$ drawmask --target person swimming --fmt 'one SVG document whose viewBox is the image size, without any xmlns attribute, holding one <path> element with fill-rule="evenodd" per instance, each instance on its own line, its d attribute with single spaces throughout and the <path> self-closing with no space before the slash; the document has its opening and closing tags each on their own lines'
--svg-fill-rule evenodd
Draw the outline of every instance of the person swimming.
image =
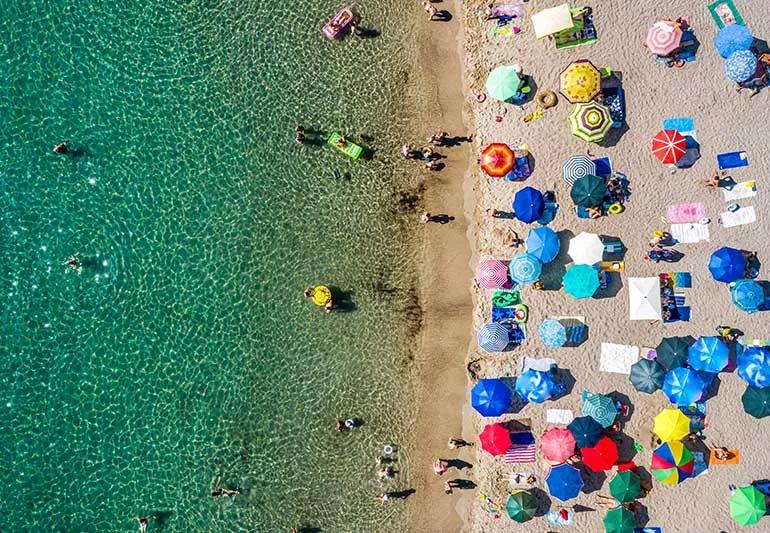
<svg viewBox="0 0 770 533">
<path fill-rule="evenodd" d="M 70 267 L 73 271 L 80 272 L 82 271 L 82 266 L 80 262 L 79 255 L 77 252 L 64 261 L 63 264 Z"/>
<path fill-rule="evenodd" d="M 132 518 L 139 523 L 139 529 L 140 533 L 146 533 L 149 524 L 149 520 L 156 518 L 151 515 L 149 516 L 136 516 Z"/>
<path fill-rule="evenodd" d="M 69 140 L 66 140 L 54 146 L 52 150 L 54 153 L 63 155 L 67 154 L 69 150 L 68 147 Z"/>
<path fill-rule="evenodd" d="M 221 486 L 221 474 L 217 479 L 215 487 L 211 492 L 211 496 L 218 499 L 219 498 L 233 496 L 241 494 L 240 489 L 237 488 L 233 489 L 229 489 Z"/>
</svg>

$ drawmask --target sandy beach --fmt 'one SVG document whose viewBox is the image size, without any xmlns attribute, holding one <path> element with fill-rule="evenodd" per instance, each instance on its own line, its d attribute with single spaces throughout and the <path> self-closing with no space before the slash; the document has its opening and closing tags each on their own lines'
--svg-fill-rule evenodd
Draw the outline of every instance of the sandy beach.
<svg viewBox="0 0 770 533">
<path fill-rule="evenodd" d="M 599 355 L 602 342 L 654 348 L 663 337 L 713 335 L 715 326 L 726 323 L 745 332 L 748 339 L 768 338 L 767 313 L 746 314 L 732 305 L 728 288 L 712 279 L 706 267 L 710 254 L 723 245 L 757 252 L 761 262 L 770 256 L 770 244 L 758 237 L 770 231 L 762 170 L 770 167 L 770 155 L 763 147 L 770 90 L 749 99 L 748 92 L 738 94 L 722 72 L 723 60 L 712 47 L 717 28 L 705 6 L 682 0 L 645 2 L 602 2 L 591 5 L 599 39 L 596 44 L 560 51 L 548 39 L 536 40 L 528 19 L 532 12 L 557 5 L 558 1 L 529 2 L 522 33 L 501 38 L 490 38 L 491 22 L 484 21 L 482 1 L 464 1 L 463 39 L 465 95 L 462 104 L 454 99 L 459 86 L 443 52 L 460 33 L 460 12 L 449 24 L 432 27 L 432 68 L 441 84 L 437 89 L 438 107 L 455 106 L 441 118 L 448 129 L 464 107 L 471 110 L 466 126 L 474 135 L 464 189 L 455 181 L 462 175 L 461 151 L 452 152 L 450 166 L 426 192 L 427 209 L 466 210 L 472 251 L 465 255 L 458 237 L 467 230 L 463 222 L 427 228 L 423 347 L 424 387 L 432 397 L 419 414 L 418 436 L 424 473 L 419 474 L 412 531 L 545 531 L 549 527 L 542 516 L 520 525 L 503 516 L 496 520 L 476 503 L 479 490 L 504 506 L 510 472 L 523 471 L 536 475 L 535 486 L 547 492 L 543 479 L 547 467 L 539 453 L 537 464 L 510 465 L 476 448 L 458 455 L 475 465 L 467 472 L 450 471 L 444 478 L 469 478 L 479 485 L 477 490 L 445 497 L 441 479 L 429 472 L 431 458 L 447 455 L 445 438 L 458 432 L 463 414 L 465 438 L 472 440 L 492 418 L 482 420 L 468 405 L 470 383 L 457 349 L 490 318 L 489 292 L 470 283 L 459 288 L 479 259 L 494 258 L 509 260 L 519 251 L 503 243 L 510 229 L 525 237 L 530 227 L 516 220 L 488 219 L 482 215 L 487 208 L 509 210 L 514 193 L 525 185 L 555 191 L 560 208 L 550 227 L 561 234 L 562 244 L 582 230 L 620 239 L 627 249 L 624 271 L 608 297 L 576 300 L 560 291 L 560 280 L 570 259 L 563 251 L 544 271 L 545 292 L 523 287 L 522 299 L 529 307 L 528 338 L 521 347 L 503 354 L 486 354 L 472 341 L 465 363 L 481 358 L 480 377 L 517 376 L 521 357 L 551 357 L 575 379 L 568 394 L 555 401 L 525 406 L 520 412 L 503 416 L 500 420 L 531 419 L 535 436 L 547 429 L 546 409 L 569 409 L 579 414 L 581 391 L 620 394 L 633 406 L 622 433 L 644 448 L 621 447 L 621 458 L 650 469 L 652 417 L 669 404 L 662 392 L 647 396 L 635 390 L 626 375 L 599 371 Z M 653 482 L 653 491 L 641 501 L 640 525 L 659 526 L 667 532 L 690 532 L 698 525 L 705 531 L 742 531 L 729 515 L 729 484 L 743 485 L 769 476 L 764 442 L 770 432 L 767 420 L 757 420 L 743 412 L 740 398 L 746 384 L 734 373 L 721 373 L 717 395 L 709 400 L 705 443 L 741 450 L 740 465 L 712 466 L 707 473 L 673 487 Z M 585 58 L 620 73 L 626 94 L 627 128 L 612 131 L 602 145 L 588 144 L 570 134 L 567 116 L 572 107 L 563 97 L 539 119 L 526 124 L 521 118 L 536 107 L 532 102 L 520 108 L 487 98 L 482 104 L 476 100 L 492 67 L 520 63 L 539 89 L 558 90 L 558 75 L 572 61 Z M 578 219 L 573 212 L 568 185 L 561 180 L 561 167 L 571 155 L 584 154 L 588 148 L 595 157 L 610 157 L 615 170 L 628 176 L 632 193 L 623 213 L 594 220 Z M 653 277 L 664 272 L 691 272 L 692 288 L 686 290 L 687 304 L 693 309 L 690 322 L 667 323 L 629 320 L 627 277 Z M 710 219 L 710 242 L 677 245 L 684 258 L 673 265 L 643 261 L 653 229 L 667 230 L 666 207 L 680 202 L 702 202 Z M 733 228 L 721 228 L 716 219 L 727 206 L 720 190 L 707 189 L 703 182 L 714 169 L 717 153 L 747 150 L 751 166 L 734 172 L 737 181 L 758 179 L 758 196 L 739 202 L 757 209 L 757 222 Z M 650 26 L 661 18 L 687 17 L 700 43 L 695 60 L 676 70 L 656 63 L 642 43 Z M 650 153 L 650 140 L 662 127 L 662 120 L 674 117 L 693 117 L 702 156 L 692 167 L 671 172 Z M 489 179 L 476 165 L 477 154 L 490 142 L 528 145 L 535 162 L 533 175 L 523 184 Z M 552 350 L 541 344 L 536 328 L 547 316 L 584 316 L 589 329 L 588 340 L 578 347 Z M 573 531 L 600 532 L 605 509 L 596 504 L 596 494 L 606 494 L 610 473 L 587 476 L 584 493 L 570 502 L 592 510 L 575 514 Z M 761 39 L 770 35 L 770 22 L 764 2 L 746 0 L 736 3 L 753 34 Z M 468 298 L 461 293 L 470 286 L 473 299 L 471 332 L 459 330 L 469 325 Z M 766 519 L 752 529 L 770 528 Z M 462 395 L 449 388 L 466 385 Z"/>
</svg>

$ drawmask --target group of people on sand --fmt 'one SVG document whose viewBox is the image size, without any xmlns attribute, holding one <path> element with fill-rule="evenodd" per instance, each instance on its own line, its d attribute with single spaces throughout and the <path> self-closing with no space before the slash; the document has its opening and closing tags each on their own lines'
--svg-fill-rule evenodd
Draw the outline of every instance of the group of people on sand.
<svg viewBox="0 0 770 533">
<path fill-rule="evenodd" d="M 450 467 L 450 461 L 445 459 L 437 458 L 432 465 L 434 473 L 440 476 L 447 472 Z M 465 440 L 461 438 L 448 438 L 447 447 L 452 450 L 460 448 L 474 445 L 474 443 Z M 468 482 L 465 480 L 456 479 L 454 480 L 447 480 L 444 484 L 444 490 L 445 494 L 452 494 L 454 488 L 461 488 Z"/>
<path fill-rule="evenodd" d="M 441 165 L 438 161 L 442 156 L 433 150 L 432 146 L 445 146 L 448 140 L 448 133 L 444 132 L 439 132 L 428 138 L 429 146 L 424 147 L 420 150 L 415 150 L 412 144 L 404 144 L 401 149 L 401 156 L 405 159 L 414 159 L 423 160 L 426 170 L 436 171 L 441 169 Z"/>
</svg>

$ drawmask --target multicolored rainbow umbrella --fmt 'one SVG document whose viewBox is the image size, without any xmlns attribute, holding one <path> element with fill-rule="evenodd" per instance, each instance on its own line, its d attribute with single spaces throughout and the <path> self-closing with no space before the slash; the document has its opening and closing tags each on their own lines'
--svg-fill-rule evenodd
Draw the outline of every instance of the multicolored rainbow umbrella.
<svg viewBox="0 0 770 533">
<path fill-rule="evenodd" d="M 651 465 L 651 472 L 662 484 L 677 484 L 687 478 L 692 476 L 694 467 L 694 460 L 691 452 L 679 441 L 672 441 L 661 444 L 653 453 Z"/>
<path fill-rule="evenodd" d="M 486 147 L 483 151 L 480 158 L 481 168 L 491 177 L 498 178 L 502 178 L 513 169 L 515 162 L 515 156 L 513 151 L 507 144 L 501 143 L 493 143 Z"/>
</svg>

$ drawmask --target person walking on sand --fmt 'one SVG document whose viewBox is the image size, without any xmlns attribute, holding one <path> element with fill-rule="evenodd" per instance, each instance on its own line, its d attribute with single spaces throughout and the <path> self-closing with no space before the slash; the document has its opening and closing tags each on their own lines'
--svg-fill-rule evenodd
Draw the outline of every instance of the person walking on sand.
<svg viewBox="0 0 770 533">
<path fill-rule="evenodd" d="M 421 214 L 419 221 L 422 224 L 426 224 L 432 221 L 432 217 L 431 213 L 427 212 L 425 212 Z"/>
<path fill-rule="evenodd" d="M 447 445 L 449 449 L 456 449 L 462 447 L 468 446 L 472 446 L 475 444 L 460 438 L 449 438 Z"/>
<path fill-rule="evenodd" d="M 447 480 L 444 484 L 444 490 L 445 494 L 449 494 L 448 495 L 453 493 L 453 485 L 451 481 Z"/>
<path fill-rule="evenodd" d="M 438 9 L 429 2 L 424 0 L 423 5 L 429 17 L 429 21 L 432 21 L 437 14 L 438 13 Z"/>
<path fill-rule="evenodd" d="M 401 149 L 401 154 L 404 160 L 409 159 L 413 157 L 413 146 L 410 144 L 404 144 Z"/>
<path fill-rule="evenodd" d="M 433 464 L 433 468 L 434 472 L 438 475 L 443 475 L 448 469 L 448 462 L 442 459 L 436 459 Z"/>
</svg>

